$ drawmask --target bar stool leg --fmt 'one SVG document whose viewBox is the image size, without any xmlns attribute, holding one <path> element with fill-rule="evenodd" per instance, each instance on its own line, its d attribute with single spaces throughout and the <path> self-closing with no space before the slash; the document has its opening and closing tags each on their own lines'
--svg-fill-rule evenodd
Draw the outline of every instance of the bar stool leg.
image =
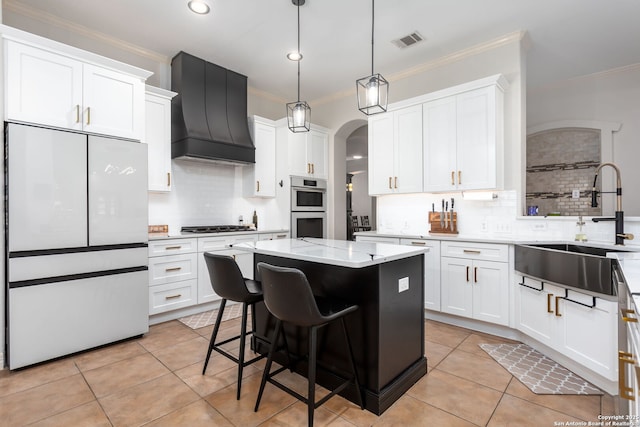
<svg viewBox="0 0 640 427">
<path fill-rule="evenodd" d="M 361 390 L 357 373 L 354 357 L 347 329 L 346 324 L 344 317 L 340 318 L 344 335 L 348 349 L 349 353 L 349 358 L 351 366 L 354 376 L 354 380 L 359 401 L 361 409 L 364 409 L 362 390 Z"/>
<path fill-rule="evenodd" d="M 244 365 L 245 348 L 247 323 L 248 307 L 248 303 L 243 303 L 242 319 L 241 328 L 240 341 L 238 370 L 237 391 L 237 400 L 239 400 L 241 391 L 242 376 Z"/>
<path fill-rule="evenodd" d="M 308 395 L 307 399 L 308 407 L 308 426 L 313 427 L 315 403 L 315 391 L 316 369 L 316 358 L 317 336 L 317 326 L 311 326 L 309 336 L 309 351 L 308 384 Z"/>
<path fill-rule="evenodd" d="M 273 336 L 268 354 L 267 361 L 264 369 L 260 387 L 256 402 L 256 404 L 253 411 L 257 413 L 261 399 L 271 368 L 273 357 L 274 352 L 275 352 L 279 336 L 282 326 L 282 320 L 276 319 L 275 329 L 273 333 Z"/>
<path fill-rule="evenodd" d="M 212 351 L 215 345 L 215 340 L 216 340 L 220 325 L 222 320 L 223 314 L 227 300 L 223 298 L 220 305 L 215 325 L 212 334 L 209 345 L 208 350 L 203 369 L 202 374 L 203 375 L 205 374 L 209 361 Z"/>
</svg>

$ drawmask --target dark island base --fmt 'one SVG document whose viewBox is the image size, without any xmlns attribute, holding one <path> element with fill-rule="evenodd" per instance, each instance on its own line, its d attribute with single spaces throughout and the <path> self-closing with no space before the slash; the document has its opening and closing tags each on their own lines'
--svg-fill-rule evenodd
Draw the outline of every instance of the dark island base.
<svg viewBox="0 0 640 427">
<path fill-rule="evenodd" d="M 336 297 L 348 302 L 358 304 L 360 309 L 345 318 L 352 345 L 360 382 L 364 390 L 364 408 L 379 416 L 387 409 L 427 372 L 427 361 L 424 356 L 423 273 L 423 255 L 416 256 L 358 269 L 315 263 L 265 255 L 254 254 L 255 263 L 264 262 L 275 265 L 298 268 L 306 274 L 315 294 Z M 318 336 L 318 363 L 317 383 L 328 389 L 334 389 L 341 381 L 336 375 L 320 368 L 327 365 L 332 371 L 344 372 L 346 376 L 349 371 L 346 346 L 340 324 L 336 323 L 320 328 Z M 289 351 L 295 360 L 307 354 L 308 342 L 306 329 L 284 324 Z M 258 303 L 255 310 L 254 320 L 257 335 L 271 338 L 275 322 L 263 303 Z M 355 386 L 351 385 L 339 394 L 352 402 L 357 402 Z M 306 377 L 308 367 L 305 358 L 300 358 L 293 370 Z M 402 278 L 409 278 L 409 290 L 398 292 L 398 280 Z M 269 348 L 258 341 L 253 341 L 253 348 L 260 353 L 266 353 Z M 285 351 L 279 351 L 273 359 L 280 364 L 286 364 Z M 255 270 L 255 278 L 260 279 L 259 274 Z"/>
</svg>

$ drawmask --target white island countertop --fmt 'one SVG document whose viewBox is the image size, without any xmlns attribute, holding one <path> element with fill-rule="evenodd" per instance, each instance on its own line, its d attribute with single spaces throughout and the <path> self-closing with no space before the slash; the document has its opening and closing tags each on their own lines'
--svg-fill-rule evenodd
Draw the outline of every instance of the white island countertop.
<svg viewBox="0 0 640 427">
<path fill-rule="evenodd" d="M 297 239 L 283 239 L 241 243 L 232 245 L 234 249 L 244 250 L 260 254 L 333 265 L 354 268 L 361 268 L 422 254 L 428 252 L 429 248 L 395 245 L 391 244 L 310 238 L 301 238 Z"/>
</svg>

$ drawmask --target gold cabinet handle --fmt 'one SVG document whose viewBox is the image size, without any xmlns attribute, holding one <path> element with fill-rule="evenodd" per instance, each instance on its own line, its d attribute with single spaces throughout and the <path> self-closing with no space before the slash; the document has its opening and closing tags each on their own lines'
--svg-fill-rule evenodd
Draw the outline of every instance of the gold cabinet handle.
<svg viewBox="0 0 640 427">
<path fill-rule="evenodd" d="M 451 174 L 451 185 L 455 185 L 455 171 L 452 171 Z"/>
<path fill-rule="evenodd" d="M 169 171 L 167 174 L 167 186 L 170 187 L 171 185 L 171 174 Z"/>
<path fill-rule="evenodd" d="M 458 174 L 458 184 L 460 185 L 462 184 L 461 177 L 461 172 L 459 169 Z"/>
<path fill-rule="evenodd" d="M 636 323 L 638 322 L 638 318 L 637 317 L 633 317 L 631 316 L 636 314 L 634 310 L 630 309 L 621 309 L 622 319 L 626 322 L 632 323 Z"/>
<path fill-rule="evenodd" d="M 311 172 L 311 170 L 310 163 L 307 163 L 307 173 L 310 174 Z"/>
<path fill-rule="evenodd" d="M 171 267 L 169 268 L 165 268 L 165 272 L 170 272 L 177 271 L 181 270 L 181 267 Z"/>
<path fill-rule="evenodd" d="M 86 124 L 89 125 L 90 125 L 91 117 L 90 107 L 87 107 L 87 120 Z"/>
<path fill-rule="evenodd" d="M 76 123 L 80 123 L 80 106 L 78 103 L 76 106 Z"/>
<path fill-rule="evenodd" d="M 394 188 L 397 189 L 398 187 L 397 183 L 398 179 L 397 177 L 398 176 L 394 177 Z"/>
<path fill-rule="evenodd" d="M 550 313 L 554 313 L 551 306 L 551 301 L 553 297 L 553 294 L 549 294 L 551 293 L 547 294 L 547 312 Z"/>
<path fill-rule="evenodd" d="M 176 295 L 165 296 L 166 301 L 167 300 L 179 298 L 183 295 L 179 294 L 176 294 Z"/>
<path fill-rule="evenodd" d="M 556 296 L 555 299 L 555 306 L 556 314 L 555 312 L 556 317 L 562 317 L 562 315 L 559 311 L 559 300 L 563 298 L 562 296 Z"/>
<path fill-rule="evenodd" d="M 474 283 L 477 283 L 478 282 L 477 277 L 477 269 L 479 268 L 475 267 L 474 268 Z"/>
<path fill-rule="evenodd" d="M 389 189 L 392 189 L 392 177 L 389 177 Z"/>
<path fill-rule="evenodd" d="M 469 266 L 467 266 L 466 269 L 466 281 L 469 282 Z"/>
<path fill-rule="evenodd" d="M 260 183 L 258 179 L 256 182 L 257 186 L 256 187 L 256 192 L 260 192 Z"/>
<path fill-rule="evenodd" d="M 465 249 L 464 248 L 463 253 L 470 254 L 481 254 L 481 251 L 479 250 L 475 250 Z"/>
<path fill-rule="evenodd" d="M 413 242 L 412 240 L 411 245 L 418 246 L 425 246 L 426 244 L 426 242 L 414 241 Z"/>
<path fill-rule="evenodd" d="M 288 236 L 285 234 L 279 234 L 281 235 L 277 235 L 276 238 L 277 239 L 287 238 L 286 237 Z"/>
<path fill-rule="evenodd" d="M 314 174 L 315 174 L 315 167 L 314 163 L 311 163 L 311 173 Z"/>
<path fill-rule="evenodd" d="M 634 366 L 635 362 L 634 356 L 630 353 L 619 351 L 619 393 L 620 397 L 632 401 L 636 401 L 633 392 L 633 388 L 626 384 L 626 365 Z"/>
<path fill-rule="evenodd" d="M 181 245 L 176 245 L 178 246 L 169 246 L 165 247 L 165 250 L 177 250 L 181 249 Z"/>
</svg>

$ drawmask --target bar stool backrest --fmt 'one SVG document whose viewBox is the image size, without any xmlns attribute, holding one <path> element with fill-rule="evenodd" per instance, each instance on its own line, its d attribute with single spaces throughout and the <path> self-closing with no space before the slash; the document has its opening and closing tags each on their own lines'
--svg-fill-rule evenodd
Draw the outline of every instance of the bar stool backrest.
<svg viewBox="0 0 640 427">
<path fill-rule="evenodd" d="M 232 301 L 243 302 L 252 296 L 247 289 L 243 276 L 236 262 L 231 256 L 213 254 L 205 251 L 204 256 L 213 290 L 218 296 Z"/>
<path fill-rule="evenodd" d="M 313 326 L 327 322 L 327 318 L 322 315 L 319 310 L 310 286 L 304 273 L 298 269 L 275 266 L 261 262 L 257 266 L 261 276 L 265 304 L 268 310 L 278 319 L 300 326 Z"/>
</svg>

